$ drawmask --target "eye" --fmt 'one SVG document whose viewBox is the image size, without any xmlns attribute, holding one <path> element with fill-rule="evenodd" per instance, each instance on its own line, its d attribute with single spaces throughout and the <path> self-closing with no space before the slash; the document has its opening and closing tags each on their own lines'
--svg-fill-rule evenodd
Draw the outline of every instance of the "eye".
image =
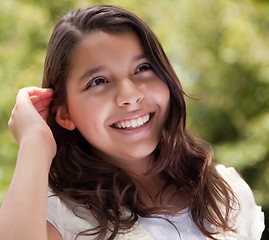
<svg viewBox="0 0 269 240">
<path fill-rule="evenodd" d="M 101 85 L 105 83 L 108 83 L 108 81 L 101 77 L 97 77 L 99 78 L 96 78 L 89 82 L 89 84 L 87 84 L 86 89 L 88 89 L 90 87 Z"/>
<path fill-rule="evenodd" d="M 143 72 L 149 70 L 153 69 L 152 68 L 150 64 L 146 63 L 142 64 L 137 68 L 136 73 Z"/>
</svg>

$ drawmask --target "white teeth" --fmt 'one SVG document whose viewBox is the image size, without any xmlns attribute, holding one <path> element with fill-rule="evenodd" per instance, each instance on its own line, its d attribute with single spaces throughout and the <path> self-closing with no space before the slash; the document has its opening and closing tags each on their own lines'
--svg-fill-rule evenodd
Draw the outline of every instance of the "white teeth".
<svg viewBox="0 0 269 240">
<path fill-rule="evenodd" d="M 147 121 L 148 117 L 147 119 L 147 116 L 143 116 L 143 121 Z"/>
<path fill-rule="evenodd" d="M 150 118 L 150 114 L 146 114 L 148 115 L 145 115 L 139 118 L 135 119 L 127 120 L 118 122 L 115 124 L 113 125 L 117 128 L 122 129 L 131 128 L 131 129 L 139 127 L 143 125 L 147 122 L 148 122 Z"/>
<path fill-rule="evenodd" d="M 131 120 L 131 126 L 133 127 L 137 127 L 137 125 L 138 125 L 136 120 Z"/>
<path fill-rule="evenodd" d="M 128 129 L 131 125 L 132 124 L 128 121 L 126 121 L 125 124 Z"/>
<path fill-rule="evenodd" d="M 137 121 L 137 122 L 139 126 L 143 124 L 143 119 L 139 118 Z"/>
</svg>

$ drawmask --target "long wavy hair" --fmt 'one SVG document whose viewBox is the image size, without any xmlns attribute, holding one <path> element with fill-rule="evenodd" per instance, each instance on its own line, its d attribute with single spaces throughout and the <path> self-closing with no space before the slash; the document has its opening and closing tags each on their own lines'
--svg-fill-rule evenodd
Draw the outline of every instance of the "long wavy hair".
<svg viewBox="0 0 269 240">
<path fill-rule="evenodd" d="M 124 229 L 130 229 L 137 220 L 139 215 L 143 217 L 151 217 L 153 213 L 167 213 L 174 214 L 176 210 L 165 206 L 152 208 L 147 208 L 139 196 L 135 179 L 122 170 L 99 159 L 94 155 L 91 146 L 84 138 L 77 129 L 69 131 L 58 125 L 55 119 L 55 108 L 66 103 L 66 84 L 71 62 L 71 57 L 73 50 L 80 42 L 86 34 L 96 30 L 111 33 L 130 31 L 134 31 L 141 41 L 146 55 L 150 61 L 155 72 L 170 89 L 170 111 L 167 122 L 164 128 L 158 145 L 153 153 L 155 157 L 153 167 L 148 174 L 160 176 L 165 181 L 157 196 L 162 199 L 168 189 L 173 186 L 175 196 L 182 195 L 187 196 L 189 212 L 195 224 L 205 236 L 213 240 L 218 232 L 212 232 L 206 227 L 207 223 L 212 224 L 220 231 L 234 231 L 228 224 L 229 217 L 235 199 L 235 195 L 229 186 L 219 174 L 212 160 L 212 150 L 209 144 L 191 135 L 186 128 L 186 106 L 183 91 L 179 80 L 157 38 L 146 23 L 130 12 L 115 6 L 105 5 L 95 5 L 72 11 L 62 18 L 54 28 L 48 47 L 44 68 L 43 87 L 53 88 L 55 92 L 55 97 L 52 103 L 48 123 L 52 130 L 57 144 L 57 153 L 53 161 L 49 175 L 49 184 L 52 190 L 61 198 L 70 199 L 74 202 L 83 206 L 98 220 L 98 225 L 93 229 L 87 229 L 77 235 L 96 235 L 96 239 L 102 239 L 109 234 L 108 239 L 114 239 L 116 235 Z M 122 216 L 122 209 L 130 210 L 130 215 Z"/>
</svg>

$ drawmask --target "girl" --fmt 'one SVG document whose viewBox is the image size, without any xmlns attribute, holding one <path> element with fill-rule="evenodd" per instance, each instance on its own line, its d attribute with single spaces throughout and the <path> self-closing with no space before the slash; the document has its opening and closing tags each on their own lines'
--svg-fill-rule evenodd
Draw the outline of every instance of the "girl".
<svg viewBox="0 0 269 240">
<path fill-rule="evenodd" d="M 93 239 L 225 239 L 259 239 L 264 228 L 263 217 L 260 207 L 256 206 L 251 190 L 233 169 L 215 165 L 212 161 L 212 151 L 209 144 L 191 135 L 186 128 L 186 109 L 183 89 L 159 42 L 148 26 L 132 13 L 117 7 L 105 5 L 98 5 L 72 11 L 60 20 L 53 31 L 49 44 L 44 68 L 43 89 L 35 88 L 27 88 L 19 91 L 16 104 L 9 122 L 9 126 L 20 147 L 14 176 L 0 213 L 0 239 L 52 239 L 56 240 Z"/>
</svg>

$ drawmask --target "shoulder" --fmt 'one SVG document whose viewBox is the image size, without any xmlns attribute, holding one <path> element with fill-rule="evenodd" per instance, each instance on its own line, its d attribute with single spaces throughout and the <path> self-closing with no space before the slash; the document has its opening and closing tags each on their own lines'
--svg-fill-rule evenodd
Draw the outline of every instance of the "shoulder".
<svg viewBox="0 0 269 240">
<path fill-rule="evenodd" d="M 91 211 L 86 211 L 83 207 L 78 205 L 71 201 L 61 199 L 57 196 L 49 189 L 48 193 L 47 212 L 47 221 L 51 223 L 60 233 L 63 239 L 75 240 L 78 233 L 86 230 L 95 228 L 97 225 L 97 223 L 90 212 Z M 94 237 L 87 237 L 86 239 L 94 239 Z M 78 239 L 84 239 L 85 238 L 82 237 Z"/>
<path fill-rule="evenodd" d="M 49 189 L 48 196 L 47 216 L 47 220 L 58 230 L 61 235 L 63 239 L 74 240 L 78 239 L 81 240 L 91 240 L 96 239 L 96 235 L 90 236 L 81 236 L 76 238 L 77 234 L 83 231 L 88 231 L 86 230 L 97 228 L 99 225 L 89 210 L 71 201 L 61 199 L 57 196 Z M 128 240 L 132 239 L 149 240 L 153 240 L 152 236 L 140 225 L 136 222 L 131 229 L 126 230 L 122 230 L 115 238 L 115 240 Z M 123 214 L 129 217 L 130 212 L 123 209 Z M 108 232 L 106 238 L 107 240 L 112 232 Z"/>
<path fill-rule="evenodd" d="M 223 165 L 217 165 L 216 168 L 218 172 L 223 178 L 231 187 L 237 197 L 242 198 L 242 200 L 245 200 L 251 204 L 252 202 L 253 204 L 254 197 L 252 192 L 249 186 L 248 185 L 234 168 L 230 167 L 228 167 L 228 168 Z"/>
<path fill-rule="evenodd" d="M 237 238 L 242 239 L 260 239 L 262 233 L 264 229 L 264 215 L 261 209 L 261 207 L 256 205 L 255 199 L 252 191 L 248 185 L 238 173 L 234 168 L 228 168 L 223 165 L 217 165 L 216 168 L 219 173 L 223 178 L 231 187 L 239 203 L 239 210 L 237 207 L 237 213 L 235 223 L 235 227 L 237 230 Z"/>
<path fill-rule="evenodd" d="M 250 187 L 249 186 L 234 168 L 230 167 L 228 167 L 228 168 L 223 165 L 217 165 L 216 169 L 226 182 L 229 184 L 237 198 L 238 198 L 240 205 L 251 207 L 255 207 L 256 205 L 254 196 L 252 191 Z"/>
</svg>

